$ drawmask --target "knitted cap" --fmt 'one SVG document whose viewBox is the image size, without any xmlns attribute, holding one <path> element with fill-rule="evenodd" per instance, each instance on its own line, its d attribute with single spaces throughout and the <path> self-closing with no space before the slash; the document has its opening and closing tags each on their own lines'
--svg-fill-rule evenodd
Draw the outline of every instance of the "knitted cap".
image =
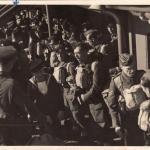
<svg viewBox="0 0 150 150">
<path fill-rule="evenodd" d="M 123 66 L 127 66 L 131 65 L 134 59 L 133 60 L 133 56 L 127 53 L 122 53 L 124 54 L 120 54 L 119 59 L 120 65 Z"/>
</svg>

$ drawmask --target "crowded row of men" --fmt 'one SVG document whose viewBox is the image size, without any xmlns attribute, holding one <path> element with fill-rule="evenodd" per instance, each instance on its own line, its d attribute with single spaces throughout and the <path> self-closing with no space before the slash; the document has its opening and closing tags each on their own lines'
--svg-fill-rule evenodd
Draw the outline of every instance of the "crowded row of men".
<svg viewBox="0 0 150 150">
<path fill-rule="evenodd" d="M 143 101 L 148 103 L 150 96 L 150 74 L 142 70 L 136 70 L 136 62 L 134 56 L 124 53 L 118 56 L 117 49 L 117 37 L 115 27 L 112 23 L 107 25 L 108 34 L 103 36 L 101 32 L 91 27 L 88 22 L 81 24 L 82 30 L 76 33 L 75 26 L 65 19 L 53 19 L 53 32 L 49 39 L 45 32 L 47 25 L 46 21 L 41 22 L 41 18 L 36 20 L 37 22 L 32 21 L 32 31 L 27 29 L 28 23 L 23 12 L 23 17 L 17 17 L 17 24 L 13 25 L 13 30 L 11 30 L 11 38 L 1 40 L 0 55 L 0 141 L 1 145 L 25 145 L 33 135 L 42 137 L 45 132 L 55 138 L 47 143 L 43 141 L 43 145 L 61 145 L 65 144 L 59 141 L 69 139 L 74 139 L 87 143 L 95 142 L 98 145 L 113 145 L 115 136 L 119 137 L 122 145 L 149 145 L 149 122 L 143 123 L 143 113 L 148 119 L 148 111 L 141 112 L 141 106 L 148 110 L 150 105 L 143 104 Z M 40 145 L 41 140 L 37 140 L 29 144 Z M 40 36 L 42 32 L 45 36 Z"/>
</svg>

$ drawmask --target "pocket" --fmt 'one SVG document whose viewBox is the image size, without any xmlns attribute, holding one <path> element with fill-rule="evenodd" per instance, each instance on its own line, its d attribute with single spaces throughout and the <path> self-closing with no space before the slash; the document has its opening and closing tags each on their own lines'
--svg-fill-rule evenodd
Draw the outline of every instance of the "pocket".
<svg viewBox="0 0 150 150">
<path fill-rule="evenodd" d="M 39 82 L 37 83 L 38 89 L 39 90 L 41 94 L 46 95 L 48 92 L 48 88 L 46 82 L 47 81 L 42 81 L 44 82 Z"/>
<path fill-rule="evenodd" d="M 93 105 L 94 110 L 101 110 L 103 106 L 102 103 L 98 103 L 98 104 Z"/>
<path fill-rule="evenodd" d="M 125 99 L 126 107 L 130 110 L 134 109 L 134 107 L 135 109 L 137 105 L 132 92 L 131 94 L 129 91 L 129 89 L 127 89 L 123 91 L 124 99 Z"/>
<path fill-rule="evenodd" d="M 95 122 L 104 124 L 101 126 L 104 126 L 105 122 L 105 118 L 104 114 L 105 116 L 104 112 L 103 108 L 104 109 L 102 104 L 100 103 L 96 104 L 90 104 L 90 111 L 93 118 Z"/>
</svg>

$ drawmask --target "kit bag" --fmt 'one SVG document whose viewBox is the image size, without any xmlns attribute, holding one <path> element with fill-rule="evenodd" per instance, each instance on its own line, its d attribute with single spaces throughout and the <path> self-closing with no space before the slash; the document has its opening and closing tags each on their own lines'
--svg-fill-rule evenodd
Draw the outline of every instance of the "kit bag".
<svg viewBox="0 0 150 150">
<path fill-rule="evenodd" d="M 59 66 L 55 67 L 54 66 L 54 71 L 53 75 L 58 83 L 63 85 L 64 84 L 66 83 L 67 72 L 66 65 L 67 67 L 67 63 L 62 62 Z"/>
<path fill-rule="evenodd" d="M 150 99 L 148 100 L 147 100 L 142 103 L 141 102 L 140 109 L 140 110 L 138 118 L 138 125 L 141 130 L 146 131 L 144 132 L 150 131 Z"/>
<path fill-rule="evenodd" d="M 63 84 L 66 82 L 66 71 L 64 67 L 62 66 L 58 66 L 60 67 L 54 67 L 54 73 L 53 74 L 55 78 L 58 83 Z"/>
<path fill-rule="evenodd" d="M 86 67 L 88 66 L 79 66 L 77 67 L 76 68 L 76 73 L 77 71 L 76 75 L 76 79 L 75 77 L 76 83 L 76 85 L 81 88 L 84 89 L 89 89 L 92 83 L 91 72 L 92 74 L 91 70 L 91 66 Z"/>
<path fill-rule="evenodd" d="M 139 108 L 140 104 L 147 98 L 145 93 L 139 84 L 135 85 L 134 85 L 128 89 L 126 88 L 124 88 L 123 83 L 121 80 L 121 78 L 119 75 L 118 77 L 114 79 L 115 84 L 118 89 L 121 93 L 122 97 L 123 100 L 124 98 L 124 101 L 128 110 L 137 110 L 135 109 Z"/>
<path fill-rule="evenodd" d="M 139 106 L 145 99 L 146 101 L 146 96 L 144 92 L 140 86 L 141 85 L 135 85 L 133 86 L 129 89 L 125 89 L 123 92 L 124 100 L 125 98 L 126 107 L 130 110 L 134 110 L 140 107 Z"/>
</svg>

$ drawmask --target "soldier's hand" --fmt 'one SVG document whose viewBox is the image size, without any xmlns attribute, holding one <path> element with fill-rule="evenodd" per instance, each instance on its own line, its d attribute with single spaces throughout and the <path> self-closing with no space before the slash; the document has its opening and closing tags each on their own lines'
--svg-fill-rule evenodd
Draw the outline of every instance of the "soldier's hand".
<svg viewBox="0 0 150 150">
<path fill-rule="evenodd" d="M 115 129 L 115 133 L 121 138 L 123 138 L 123 133 L 121 127 L 116 127 Z"/>
<path fill-rule="evenodd" d="M 83 92 L 83 91 L 80 87 L 76 87 L 74 91 L 74 97 L 76 98 L 82 94 Z"/>
<path fill-rule="evenodd" d="M 109 45 L 107 43 L 106 45 L 102 45 L 100 52 L 104 55 L 108 55 L 111 54 L 111 50 Z"/>
</svg>

